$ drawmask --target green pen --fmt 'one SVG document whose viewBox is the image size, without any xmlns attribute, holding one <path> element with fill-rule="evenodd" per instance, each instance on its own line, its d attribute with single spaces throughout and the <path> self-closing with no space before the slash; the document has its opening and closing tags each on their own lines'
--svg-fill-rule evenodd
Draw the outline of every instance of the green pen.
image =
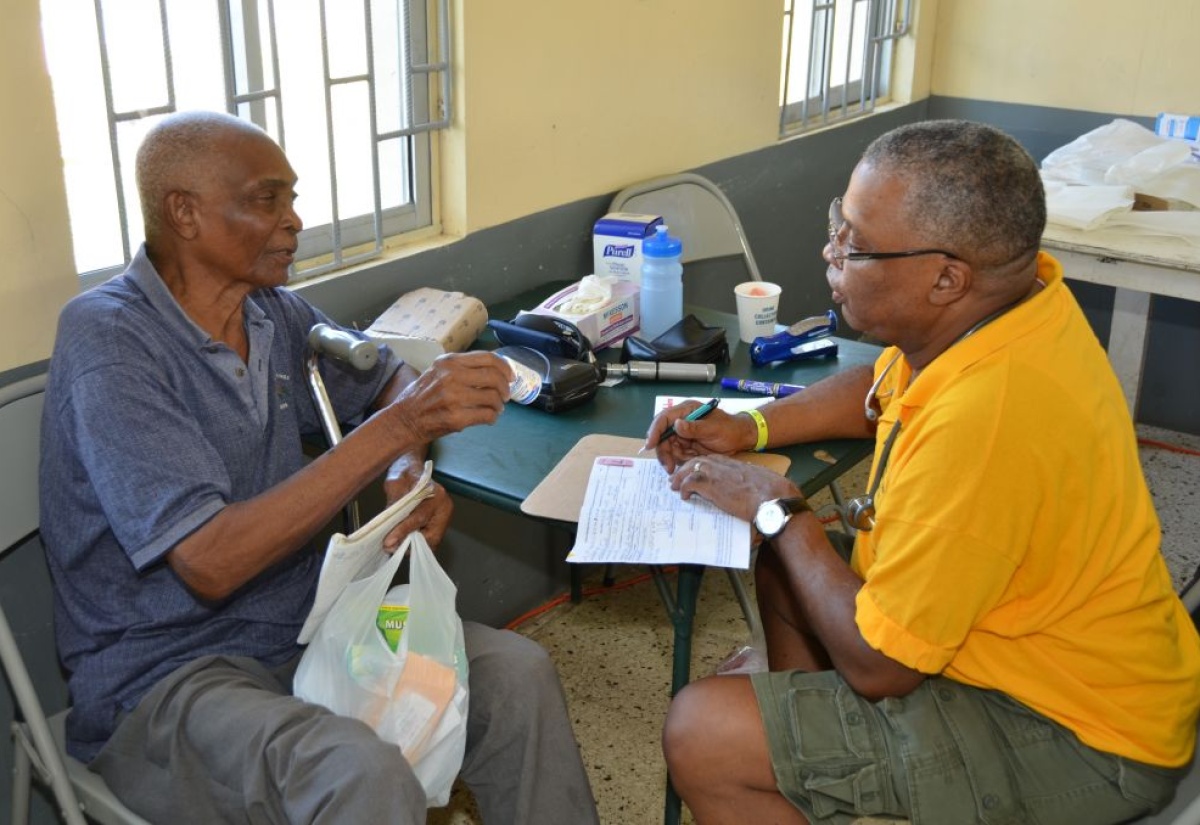
<svg viewBox="0 0 1200 825">
<path fill-rule="evenodd" d="M 721 399 L 713 398 L 711 400 L 703 404 L 685 416 L 685 420 L 690 421 L 698 420 L 709 414 L 718 407 Z M 661 444 L 671 437 L 677 434 L 673 425 L 667 428 L 660 438 L 658 444 Z M 649 446 L 643 446 L 638 453 L 644 452 Z"/>
</svg>

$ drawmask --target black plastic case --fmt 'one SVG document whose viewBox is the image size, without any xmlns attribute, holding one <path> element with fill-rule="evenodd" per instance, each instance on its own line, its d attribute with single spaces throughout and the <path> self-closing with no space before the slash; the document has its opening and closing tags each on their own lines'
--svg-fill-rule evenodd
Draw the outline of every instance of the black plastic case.
<svg viewBox="0 0 1200 825">
<path fill-rule="evenodd" d="M 600 372 L 594 364 L 546 354 L 527 346 L 501 346 L 495 350 L 496 354 L 508 357 L 532 369 L 542 376 L 542 390 L 530 405 L 551 413 L 556 413 L 571 409 L 589 401 L 595 396 L 602 379 Z"/>
<path fill-rule="evenodd" d="M 727 363 L 730 358 L 724 327 L 706 325 L 694 315 L 689 314 L 651 342 L 632 335 L 624 340 L 620 359 L 622 363 L 635 360 L 646 361 L 697 363 Z"/>
</svg>

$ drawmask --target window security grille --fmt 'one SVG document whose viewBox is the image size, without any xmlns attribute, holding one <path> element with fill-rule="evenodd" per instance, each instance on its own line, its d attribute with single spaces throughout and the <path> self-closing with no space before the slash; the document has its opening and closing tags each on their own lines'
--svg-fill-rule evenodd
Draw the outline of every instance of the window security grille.
<svg viewBox="0 0 1200 825">
<path fill-rule="evenodd" d="M 846 119 L 870 113 L 878 101 L 886 98 L 893 42 L 909 31 L 911 0 L 784 0 L 783 57 L 781 92 L 780 136 L 784 137 Z"/>
<path fill-rule="evenodd" d="M 300 177 L 298 209 L 307 226 L 299 239 L 303 278 L 378 256 L 387 237 L 432 224 L 430 132 L 447 127 L 452 109 L 449 45 L 449 0 L 203 0 L 42 0 L 43 28 L 59 126 L 77 266 L 87 287 L 121 271 L 143 238 L 134 178 L 134 157 L 142 136 L 163 115 L 189 109 L 223 110 L 258 124 L 280 142 Z"/>
</svg>

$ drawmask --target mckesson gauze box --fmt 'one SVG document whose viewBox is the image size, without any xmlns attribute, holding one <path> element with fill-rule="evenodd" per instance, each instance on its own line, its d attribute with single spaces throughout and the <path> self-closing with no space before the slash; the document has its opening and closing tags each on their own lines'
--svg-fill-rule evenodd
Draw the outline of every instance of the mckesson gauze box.
<svg viewBox="0 0 1200 825">
<path fill-rule="evenodd" d="M 640 286 L 629 281 L 608 276 L 590 275 L 552 295 L 530 312 L 538 314 L 557 316 L 575 325 L 596 350 L 618 342 L 639 329 L 640 320 L 639 303 Z"/>
<path fill-rule="evenodd" d="M 662 218 L 658 216 L 630 213 L 614 212 L 606 215 L 595 223 L 593 235 L 594 249 L 594 268 L 596 276 L 612 275 L 639 284 L 641 279 L 642 243 L 645 238 L 654 234 L 656 226 L 662 223 Z"/>
</svg>

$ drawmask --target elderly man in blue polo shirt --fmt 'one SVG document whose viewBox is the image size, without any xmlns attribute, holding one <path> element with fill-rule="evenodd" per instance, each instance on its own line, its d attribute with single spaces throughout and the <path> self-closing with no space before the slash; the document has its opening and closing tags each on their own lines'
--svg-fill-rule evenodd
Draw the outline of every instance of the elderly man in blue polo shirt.
<svg viewBox="0 0 1200 825">
<path fill-rule="evenodd" d="M 70 676 L 69 750 L 101 775 L 128 806 L 153 822 L 424 823 L 426 796 L 397 747 L 380 741 L 368 727 L 291 696 L 291 678 L 301 650 L 295 640 L 312 600 L 321 561 L 310 540 L 356 493 L 386 472 L 389 499 L 402 495 L 418 474 L 431 440 L 497 418 L 507 398 L 510 373 L 499 358 L 483 352 L 444 357 L 420 376 L 384 350 L 378 366 L 365 373 L 325 362 L 324 380 L 340 420 L 366 419 L 335 448 L 306 463 L 300 437 L 320 431 L 319 417 L 303 380 L 308 329 L 329 319 L 285 287 L 302 223 L 294 208 L 296 176 L 279 147 L 262 130 L 228 115 L 186 112 L 166 118 L 145 137 L 136 164 L 147 241 L 122 275 L 72 300 L 63 311 L 46 393 L 41 482 L 42 530 L 56 590 L 58 646 Z M 596 823 L 594 804 L 553 666 L 540 647 L 516 634 L 465 623 L 471 702 L 463 774 L 489 823 Z M 388 538 L 392 548 L 412 529 L 437 543 L 446 528 L 452 504 L 441 488 Z"/>
</svg>

